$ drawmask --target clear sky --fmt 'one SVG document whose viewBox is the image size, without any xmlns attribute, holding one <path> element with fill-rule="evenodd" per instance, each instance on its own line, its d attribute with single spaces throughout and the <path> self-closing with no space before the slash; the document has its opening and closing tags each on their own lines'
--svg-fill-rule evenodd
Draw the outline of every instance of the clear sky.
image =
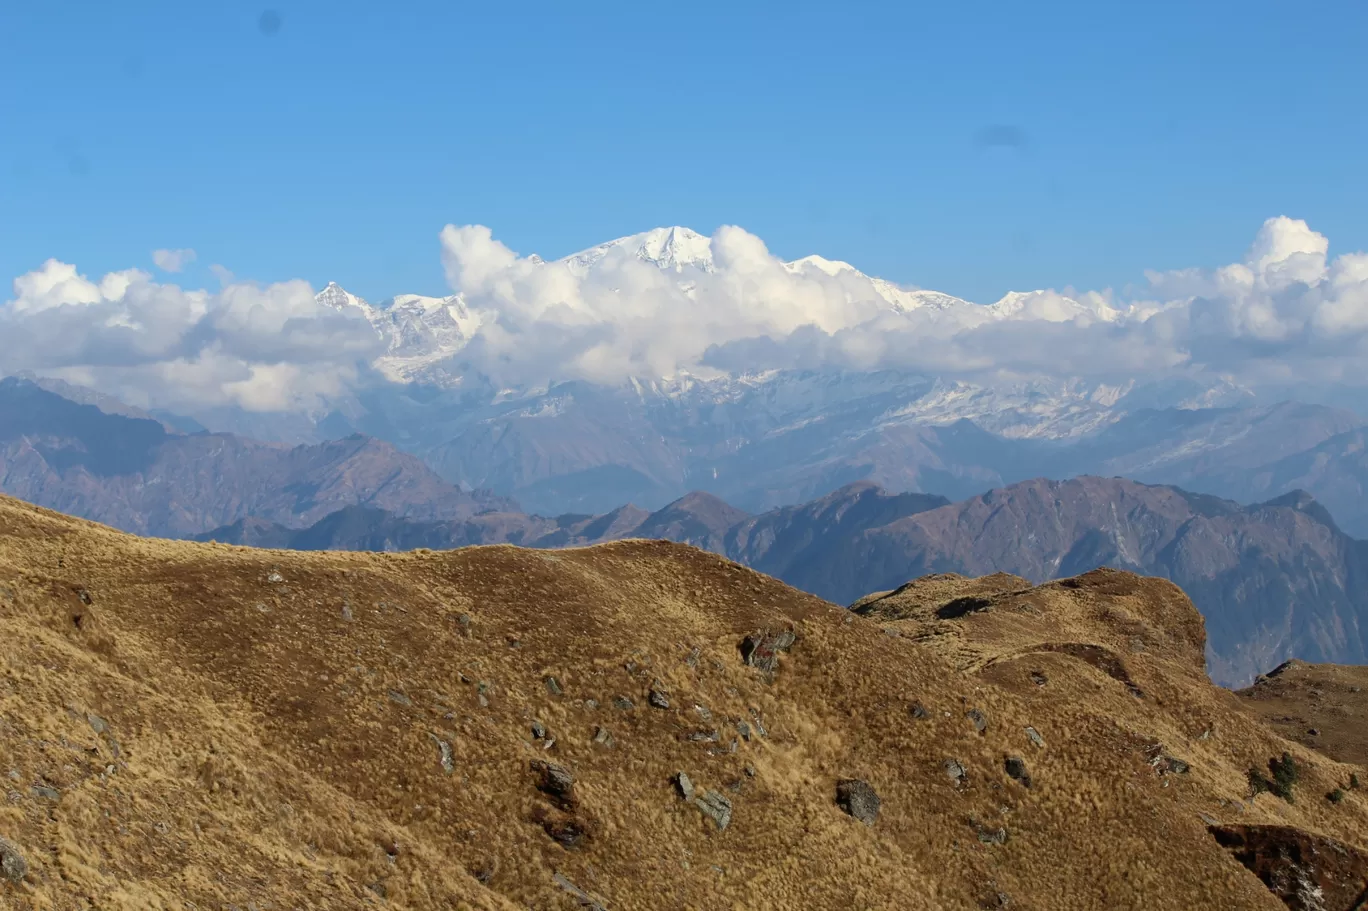
<svg viewBox="0 0 1368 911">
<path fill-rule="evenodd" d="M 891 279 L 988 301 L 1010 289 L 1124 286 L 1145 271 L 1236 262 L 1266 217 L 1304 218 L 1340 252 L 1368 247 L 1368 2 L 935 3 L 692 2 L 688 3 L 241 2 L 53 2 L 0 7 L 0 284 L 56 256 L 90 274 L 150 264 L 153 248 L 195 248 L 199 257 L 181 280 L 207 283 L 209 263 L 257 280 L 335 280 L 368 297 L 444 291 L 437 236 L 444 223 L 483 223 L 514 250 L 552 257 L 656 225 L 745 226 L 786 259 L 817 252 Z"/>
</svg>

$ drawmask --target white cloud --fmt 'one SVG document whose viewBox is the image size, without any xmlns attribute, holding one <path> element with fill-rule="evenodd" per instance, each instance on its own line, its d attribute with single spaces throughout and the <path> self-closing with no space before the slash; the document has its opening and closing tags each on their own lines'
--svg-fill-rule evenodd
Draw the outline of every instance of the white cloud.
<svg viewBox="0 0 1368 911">
<path fill-rule="evenodd" d="M 158 249 L 153 251 L 152 256 L 153 262 L 159 269 L 171 273 L 179 273 L 188 265 L 196 260 L 196 252 L 192 249 Z"/>
<path fill-rule="evenodd" d="M 689 237 L 682 257 L 710 254 L 709 268 L 662 269 L 639 258 L 630 244 L 595 251 L 593 266 L 552 263 L 514 253 L 483 226 L 447 226 L 440 234 L 442 260 L 449 282 L 475 314 L 478 331 L 449 367 L 483 373 L 505 387 L 576 378 L 607 383 L 687 372 L 756 371 L 777 367 L 890 368 L 977 380 L 1076 377 L 1111 383 L 1205 374 L 1290 390 L 1306 384 L 1365 385 L 1368 374 L 1368 252 L 1329 257 L 1330 241 L 1301 221 L 1280 216 L 1263 223 L 1239 263 L 1150 274 L 1139 291 L 1036 291 L 1009 296 L 989 306 L 962 303 L 897 310 L 888 303 L 889 288 L 843 265 L 812 259 L 796 266 L 780 262 L 759 238 L 737 227 L 721 227 L 710 240 Z M 349 393 L 385 344 L 363 318 L 316 304 L 312 287 L 300 280 L 261 286 L 236 280 L 223 266 L 212 266 L 221 290 L 185 290 L 133 269 L 90 279 L 71 265 L 52 260 L 14 281 L 13 298 L 0 306 L 0 373 L 34 369 L 185 411 L 224 405 L 260 411 L 322 408 Z"/>
<path fill-rule="evenodd" d="M 0 306 L 0 374 L 31 370 L 102 388 L 136 401 L 189 410 L 225 404 L 255 411 L 319 408 L 330 398 L 345 393 L 358 377 L 357 362 L 370 360 L 382 344 L 367 321 L 318 304 L 308 283 L 295 281 L 262 286 L 244 283 L 231 283 L 217 293 L 158 283 L 139 269 L 111 273 L 96 281 L 80 274 L 74 266 L 51 259 L 38 269 L 14 280 L 14 298 Z"/>
<path fill-rule="evenodd" d="M 1015 293 L 988 307 L 965 304 L 894 311 L 869 279 L 848 268 L 786 268 L 754 234 L 724 226 L 711 239 L 711 269 L 674 274 L 641 261 L 628 244 L 609 249 L 593 269 L 577 269 L 514 254 L 482 226 L 448 227 L 441 233 L 443 261 L 452 286 L 483 318 L 483 330 L 464 354 L 471 366 L 508 385 L 574 378 L 608 382 L 713 367 L 735 371 L 785 367 L 893 368 L 970 377 L 1045 375 L 1120 380 L 1205 371 L 1257 381 L 1342 381 L 1368 344 L 1368 254 L 1347 254 L 1329 262 L 1329 241 L 1302 221 L 1280 216 L 1264 222 L 1242 261 L 1217 268 L 1148 274 L 1148 286 L 1130 297 L 1107 291 Z"/>
</svg>

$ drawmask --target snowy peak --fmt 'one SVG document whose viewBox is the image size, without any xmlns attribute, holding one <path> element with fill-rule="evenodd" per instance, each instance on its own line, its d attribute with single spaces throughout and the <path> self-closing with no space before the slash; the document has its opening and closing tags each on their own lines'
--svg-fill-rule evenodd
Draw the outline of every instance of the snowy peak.
<svg viewBox="0 0 1368 911">
<path fill-rule="evenodd" d="M 581 276 L 610 255 L 624 253 L 668 271 L 682 272 L 686 268 L 695 268 L 705 272 L 713 272 L 713 263 L 710 238 L 686 227 L 675 226 L 656 228 L 649 231 L 616 239 L 569 256 L 559 261 Z"/>
<path fill-rule="evenodd" d="M 338 311 L 357 310 L 368 316 L 375 310 L 367 301 L 347 291 L 335 282 L 329 282 L 325 288 L 315 296 L 315 301 Z"/>
</svg>

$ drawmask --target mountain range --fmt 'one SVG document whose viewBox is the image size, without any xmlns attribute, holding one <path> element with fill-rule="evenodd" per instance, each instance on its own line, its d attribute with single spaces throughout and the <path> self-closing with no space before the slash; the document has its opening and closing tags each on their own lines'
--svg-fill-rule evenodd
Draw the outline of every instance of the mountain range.
<svg viewBox="0 0 1368 911">
<path fill-rule="evenodd" d="M 849 603 L 874 588 L 891 589 L 920 574 L 949 571 L 975 575 L 1004 571 L 1038 582 L 1108 564 L 1172 579 L 1190 593 L 1210 624 L 1209 672 L 1221 683 L 1240 685 L 1286 658 L 1340 662 L 1368 661 L 1361 618 L 1368 617 L 1368 573 L 1363 544 L 1341 529 L 1319 500 L 1295 491 L 1251 507 L 1170 486 L 1099 477 L 1018 481 L 953 502 L 939 494 L 897 493 L 861 479 L 804 502 L 758 511 L 697 490 L 654 510 L 620 502 L 610 510 L 541 516 L 494 492 L 449 483 L 415 457 L 388 443 L 359 435 L 313 444 L 265 443 L 225 433 L 178 432 L 174 415 L 161 419 L 56 383 L 11 378 L 0 382 L 0 492 L 141 534 L 308 550 L 406 550 L 500 543 L 546 548 L 584 545 L 632 537 L 665 538 L 711 550 L 838 603 Z M 1299 425 L 1333 431 L 1335 414 L 1284 405 L 1232 430 L 1207 414 L 1192 433 L 1222 441 L 1226 459 L 1235 464 L 1279 456 L 1279 434 Z M 1103 433 L 1116 438 L 1103 450 L 1139 469 L 1151 458 L 1142 443 L 1154 437 L 1152 423 L 1132 417 Z M 964 437 L 983 438 L 982 432 L 962 423 L 953 429 Z"/>
<path fill-rule="evenodd" d="M 587 545 L 628 538 L 660 538 L 708 549 L 837 603 L 851 603 L 871 590 L 891 590 L 921 575 L 949 572 L 973 576 L 1004 572 L 1038 583 L 1107 565 L 1170 579 L 1188 592 L 1207 620 L 1209 673 L 1219 684 L 1242 685 L 1287 658 L 1340 663 L 1368 663 L 1368 544 L 1343 534 L 1320 503 L 1300 492 L 1252 507 L 1171 487 L 1145 485 L 1126 480 L 1084 477 L 1062 482 L 1035 479 L 952 504 L 934 495 L 890 494 L 867 482 L 853 484 L 812 502 L 752 516 L 706 493 L 693 493 L 653 513 L 629 506 L 598 516 L 565 515 L 554 519 L 496 512 L 447 522 L 404 520 L 377 509 L 351 506 L 300 530 L 247 519 L 197 536 L 201 540 L 299 550 L 415 550 L 502 543 L 545 548 Z"/>
<path fill-rule="evenodd" d="M 321 305 L 365 319 L 385 350 L 369 367 L 376 379 L 330 410 L 293 427 L 302 440 L 366 433 L 415 454 L 450 482 L 491 489 L 538 513 L 605 512 L 629 500 L 653 510 L 693 490 L 706 490 L 753 513 L 809 500 L 859 479 L 893 490 L 933 493 L 959 499 L 1032 477 L 1124 476 L 1252 503 L 1304 488 L 1327 504 L 1345 530 L 1368 537 L 1368 470 L 1362 441 L 1368 418 L 1360 411 L 1260 395 L 1226 377 L 1198 374 L 1150 382 L 1105 383 L 1038 376 L 972 381 L 908 371 L 809 369 L 799 363 L 756 370 L 759 340 L 718 349 L 706 369 L 611 384 L 572 380 L 509 388 L 490 382 L 464 356 L 489 316 L 458 294 L 440 298 L 404 294 L 375 305 L 331 283 L 317 296 Z M 836 281 L 849 301 L 963 327 L 1033 318 L 1116 323 L 1137 315 L 1090 296 L 1075 298 L 1048 292 L 1013 293 L 985 306 L 933 291 L 909 289 L 863 274 L 847 263 L 811 256 L 782 264 L 785 271 Z M 711 238 L 675 226 L 624 237 L 550 263 L 529 257 L 532 269 L 559 268 L 609 287 L 623 257 L 653 266 L 687 298 L 716 269 Z M 255 431 L 278 432 L 259 418 L 245 422 Z"/>
</svg>

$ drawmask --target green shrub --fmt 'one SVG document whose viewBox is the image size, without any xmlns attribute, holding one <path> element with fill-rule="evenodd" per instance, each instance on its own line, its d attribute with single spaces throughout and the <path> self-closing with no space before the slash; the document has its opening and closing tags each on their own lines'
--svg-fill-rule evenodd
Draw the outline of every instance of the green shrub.
<svg viewBox="0 0 1368 911">
<path fill-rule="evenodd" d="M 1346 795 L 1344 790 L 1340 788 L 1336 788 L 1327 794 L 1327 799 L 1331 802 L 1335 804 L 1342 802 Z"/>
<path fill-rule="evenodd" d="M 1269 767 L 1272 774 L 1272 786 L 1270 790 L 1276 795 L 1290 803 L 1294 802 L 1293 790 L 1299 781 L 1300 771 L 1295 760 L 1288 752 L 1284 752 L 1279 760 L 1270 760 Z"/>
<path fill-rule="evenodd" d="M 1354 791 L 1360 787 L 1360 781 L 1357 773 L 1351 773 L 1349 779 L 1349 788 Z"/>
<path fill-rule="evenodd" d="M 1246 774 L 1251 792 L 1251 797 L 1255 797 L 1260 794 L 1270 791 L 1272 787 L 1272 783 L 1255 767 L 1251 767 Z"/>
</svg>

